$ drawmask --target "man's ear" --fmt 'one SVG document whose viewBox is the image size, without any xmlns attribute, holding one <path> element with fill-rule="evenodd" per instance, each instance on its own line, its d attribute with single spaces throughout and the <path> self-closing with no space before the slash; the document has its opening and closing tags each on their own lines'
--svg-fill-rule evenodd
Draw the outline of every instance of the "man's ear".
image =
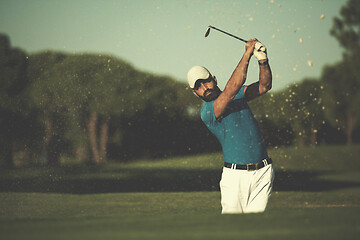
<svg viewBox="0 0 360 240">
<path fill-rule="evenodd" d="M 216 76 L 213 76 L 213 78 L 217 86 L 217 81 Z"/>
</svg>

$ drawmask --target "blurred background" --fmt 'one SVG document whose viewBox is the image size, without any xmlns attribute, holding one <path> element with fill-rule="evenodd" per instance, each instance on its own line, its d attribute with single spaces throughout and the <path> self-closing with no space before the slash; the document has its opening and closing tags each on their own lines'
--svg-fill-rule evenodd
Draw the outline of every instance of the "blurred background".
<svg viewBox="0 0 360 240">
<path fill-rule="evenodd" d="M 260 124 L 266 142 L 272 150 L 284 146 L 295 146 L 300 147 L 333 144 L 352 144 L 360 142 L 359 106 L 360 66 L 360 3 L 355 0 L 332 0 L 292 1 L 270 0 L 246 1 L 167 1 L 155 0 L 115 1 L 75 0 L 0 1 L 0 168 L 35 165 L 57 165 L 69 163 L 102 164 L 108 162 L 125 162 L 141 158 L 149 159 L 220 151 L 220 146 L 201 121 L 199 114 L 202 102 L 193 95 L 186 82 L 186 72 L 194 65 L 205 65 L 217 78 L 222 90 L 245 50 L 244 43 L 213 30 L 208 38 L 203 38 L 209 24 L 246 39 L 256 37 L 267 46 L 269 59 L 273 74 L 273 89 L 266 95 L 249 103 Z M 256 60 L 252 59 L 249 69 L 247 84 L 257 81 L 259 72 Z"/>
</svg>

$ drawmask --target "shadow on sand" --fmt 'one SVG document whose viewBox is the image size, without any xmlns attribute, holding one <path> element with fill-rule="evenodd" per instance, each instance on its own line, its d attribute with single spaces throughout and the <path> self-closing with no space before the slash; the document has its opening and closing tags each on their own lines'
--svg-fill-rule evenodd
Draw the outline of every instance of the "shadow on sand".
<svg viewBox="0 0 360 240">
<path fill-rule="evenodd" d="M 40 176 L 0 178 L 0 192 L 28 192 L 86 194 L 99 193 L 141 192 L 180 192 L 203 191 L 219 191 L 219 182 L 221 174 L 221 170 L 193 170 L 183 169 L 179 170 L 169 169 L 133 169 L 115 170 L 102 175 L 100 174 L 88 175 L 81 171 L 62 169 L 50 175 L 46 174 Z M 274 191 L 326 191 L 347 188 L 360 187 L 360 183 L 358 182 L 327 180 L 321 179 L 320 176 L 332 172 L 306 171 L 280 171 L 275 173 Z"/>
</svg>

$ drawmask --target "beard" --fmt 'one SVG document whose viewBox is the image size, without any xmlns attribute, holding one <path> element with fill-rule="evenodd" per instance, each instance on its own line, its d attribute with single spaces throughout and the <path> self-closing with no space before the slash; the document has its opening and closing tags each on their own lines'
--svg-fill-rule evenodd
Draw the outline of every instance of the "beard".
<svg viewBox="0 0 360 240">
<path fill-rule="evenodd" d="M 217 87 L 213 88 L 215 89 L 208 89 L 205 91 L 203 96 L 199 96 L 202 100 L 206 102 L 210 102 L 214 100 L 219 96 L 221 92 L 219 88 Z"/>
</svg>

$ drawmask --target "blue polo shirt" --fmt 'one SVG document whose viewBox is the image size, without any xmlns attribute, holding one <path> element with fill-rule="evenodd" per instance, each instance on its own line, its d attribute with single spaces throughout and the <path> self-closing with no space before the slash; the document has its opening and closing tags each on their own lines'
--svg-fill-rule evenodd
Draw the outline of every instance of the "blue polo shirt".
<svg viewBox="0 0 360 240">
<path fill-rule="evenodd" d="M 200 112 L 201 118 L 207 127 L 218 139 L 221 145 L 225 162 L 239 164 L 244 164 L 257 163 L 268 157 L 266 149 L 258 124 L 249 107 L 245 98 L 245 86 L 242 86 L 239 92 L 229 104 L 223 116 L 219 119 L 215 119 L 214 109 L 213 105 L 214 101 L 209 102 L 205 102 Z"/>
</svg>

